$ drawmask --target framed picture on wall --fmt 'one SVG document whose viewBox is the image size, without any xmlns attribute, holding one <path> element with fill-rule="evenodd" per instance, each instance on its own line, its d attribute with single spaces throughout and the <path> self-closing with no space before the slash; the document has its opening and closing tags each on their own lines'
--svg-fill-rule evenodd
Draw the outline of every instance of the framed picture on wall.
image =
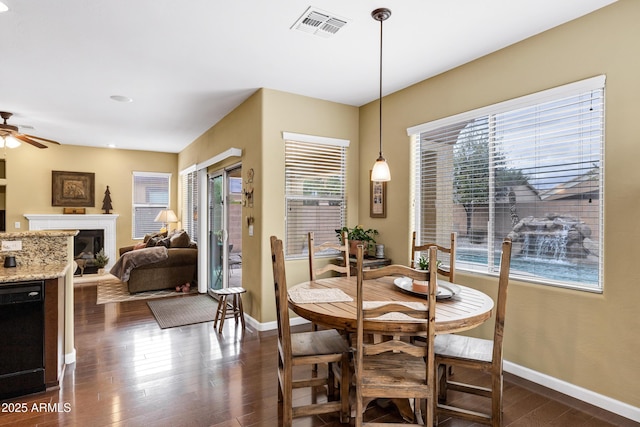
<svg viewBox="0 0 640 427">
<path fill-rule="evenodd" d="M 375 181 L 370 181 L 370 217 L 375 218 L 386 218 L 386 188 L 387 182 Z M 371 170 L 370 173 L 371 176 Z"/>
<path fill-rule="evenodd" d="M 52 171 L 52 206 L 75 207 L 95 207 L 95 173 L 58 171 Z"/>
</svg>

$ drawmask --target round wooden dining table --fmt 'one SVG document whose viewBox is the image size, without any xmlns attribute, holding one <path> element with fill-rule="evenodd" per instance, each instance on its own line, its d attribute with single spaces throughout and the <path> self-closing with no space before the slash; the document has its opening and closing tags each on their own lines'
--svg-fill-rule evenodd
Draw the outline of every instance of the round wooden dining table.
<svg viewBox="0 0 640 427">
<path fill-rule="evenodd" d="M 350 277 L 334 277 L 304 282 L 289 288 L 289 308 L 298 315 L 319 325 L 330 328 L 351 331 L 356 331 L 356 276 Z M 458 285 L 461 291 L 450 298 L 437 300 L 436 309 L 436 334 L 460 332 L 476 327 L 491 317 L 494 302 L 488 295 L 469 287 Z M 425 302 L 425 296 L 404 291 L 394 283 L 395 277 L 384 277 L 374 280 L 364 280 L 364 301 Z M 393 321 L 366 321 L 364 327 L 367 332 L 383 334 L 419 334 L 423 332 L 424 324 L 409 321 L 395 320 Z M 302 302 L 299 297 L 304 295 L 307 289 L 342 290 L 352 301 L 339 300 L 331 302 L 316 300 L 312 302 Z M 446 285 L 446 281 L 438 280 L 438 283 Z M 297 302 L 292 299 L 291 295 L 296 295 Z"/>
</svg>

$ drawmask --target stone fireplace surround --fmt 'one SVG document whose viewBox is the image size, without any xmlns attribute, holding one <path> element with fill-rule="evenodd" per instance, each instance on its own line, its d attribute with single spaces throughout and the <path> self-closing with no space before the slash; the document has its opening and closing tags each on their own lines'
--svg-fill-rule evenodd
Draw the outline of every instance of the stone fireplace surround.
<svg viewBox="0 0 640 427">
<path fill-rule="evenodd" d="M 29 220 L 29 230 L 93 230 L 100 229 L 104 230 L 104 250 L 109 258 L 109 262 L 106 267 L 107 271 L 113 266 L 117 259 L 116 250 L 116 221 L 119 215 L 114 214 L 23 214 Z"/>
</svg>

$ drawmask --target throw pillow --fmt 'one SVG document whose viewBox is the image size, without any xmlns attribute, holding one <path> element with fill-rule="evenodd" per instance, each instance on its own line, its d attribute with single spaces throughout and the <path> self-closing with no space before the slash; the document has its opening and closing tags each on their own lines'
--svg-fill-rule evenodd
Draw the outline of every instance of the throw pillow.
<svg viewBox="0 0 640 427">
<path fill-rule="evenodd" d="M 150 238 L 149 238 L 146 244 L 146 247 L 155 247 L 161 239 L 160 237 L 152 237 Z"/>
<path fill-rule="evenodd" d="M 167 237 L 167 231 L 163 231 L 165 232 L 149 233 L 144 236 L 144 238 L 143 242 L 148 243 L 149 240 L 153 238 L 157 238 L 160 239 L 166 237 Z"/>
<path fill-rule="evenodd" d="M 147 247 L 147 244 L 144 242 L 140 242 L 135 245 L 134 244 L 133 250 L 136 250 L 141 249 Z"/>
<path fill-rule="evenodd" d="M 159 240 L 158 241 L 156 246 L 163 246 L 167 248 L 169 248 L 171 243 L 171 241 L 170 237 L 166 237 Z"/>
<path fill-rule="evenodd" d="M 181 231 L 172 235 L 170 238 L 170 248 L 188 248 L 190 245 L 190 239 L 188 235 L 185 231 Z"/>
</svg>

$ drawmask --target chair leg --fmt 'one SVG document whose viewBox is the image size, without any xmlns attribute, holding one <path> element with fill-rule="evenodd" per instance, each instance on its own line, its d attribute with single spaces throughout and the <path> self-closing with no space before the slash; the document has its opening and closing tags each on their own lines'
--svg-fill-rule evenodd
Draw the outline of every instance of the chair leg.
<svg viewBox="0 0 640 427">
<path fill-rule="evenodd" d="M 221 312 L 222 308 L 223 298 L 224 300 L 223 296 L 219 296 L 218 305 L 217 307 L 213 326 L 214 330 L 216 329 Z"/>
<path fill-rule="evenodd" d="M 242 298 L 241 294 L 237 294 L 236 296 L 237 300 L 236 302 L 237 316 L 239 316 L 243 332 L 245 329 L 245 322 Z M 237 322 L 237 317 L 236 319 L 236 324 Z"/>
<path fill-rule="evenodd" d="M 492 373 L 492 391 L 491 395 L 492 405 L 492 415 L 491 413 L 492 425 L 494 427 L 498 427 L 502 425 L 502 399 L 503 381 L 503 377 L 501 373 Z"/>
<path fill-rule="evenodd" d="M 226 317 L 227 303 L 227 295 L 221 295 L 220 298 L 220 303 L 222 306 L 222 310 L 219 328 L 218 332 L 222 334 L 224 322 Z"/>
<path fill-rule="evenodd" d="M 440 403 L 445 403 L 447 398 L 447 386 L 449 371 L 447 365 L 440 364 L 437 368 L 437 376 L 436 381 L 438 382 L 437 393 L 437 401 Z"/>
<path fill-rule="evenodd" d="M 340 419 L 341 423 L 348 423 L 350 420 L 350 386 L 351 380 L 349 354 L 345 353 L 342 357 L 341 366 L 341 381 L 340 388 L 341 410 Z"/>
</svg>

